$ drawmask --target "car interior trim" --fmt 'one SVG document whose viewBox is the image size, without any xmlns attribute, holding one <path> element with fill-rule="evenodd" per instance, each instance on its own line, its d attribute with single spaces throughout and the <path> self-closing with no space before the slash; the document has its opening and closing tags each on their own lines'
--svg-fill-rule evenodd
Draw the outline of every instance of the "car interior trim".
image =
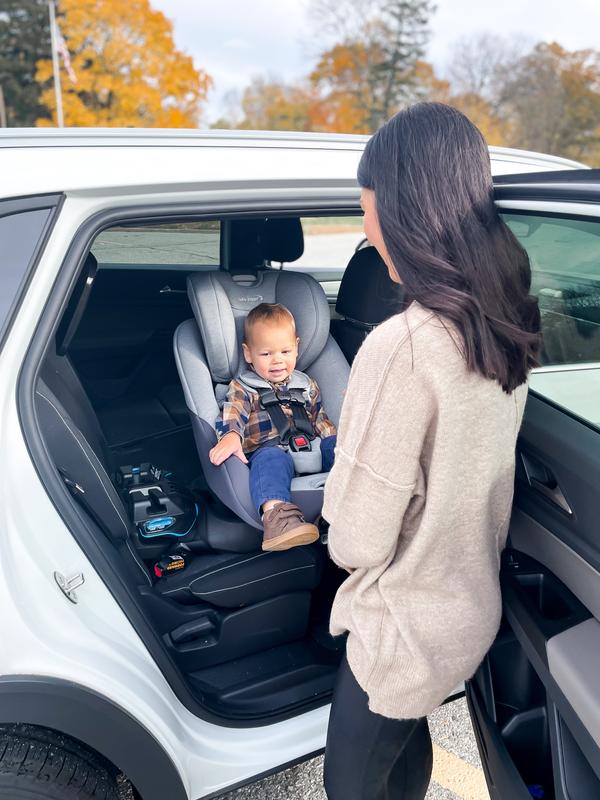
<svg viewBox="0 0 600 800">
<path fill-rule="evenodd" d="M 510 526 L 510 543 L 512 547 L 536 559 L 559 578 L 580 601 L 586 606 L 596 619 L 600 619 L 600 596 L 597 589 L 600 579 L 600 573 L 590 564 L 557 536 L 522 510 L 515 507 Z"/>
</svg>

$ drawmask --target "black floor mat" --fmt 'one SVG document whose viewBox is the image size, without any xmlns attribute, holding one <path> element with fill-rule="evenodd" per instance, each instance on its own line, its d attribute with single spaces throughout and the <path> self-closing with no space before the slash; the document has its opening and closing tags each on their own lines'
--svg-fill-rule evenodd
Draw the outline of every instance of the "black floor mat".
<svg viewBox="0 0 600 800">
<path fill-rule="evenodd" d="M 345 641 L 330 639 L 326 648 L 309 636 L 300 641 L 287 644 L 266 651 L 192 673 L 188 677 L 192 689 L 200 693 L 202 704 L 219 715 L 240 719 L 263 718 L 283 713 L 308 703 L 315 705 L 327 702 L 332 691 L 338 666 L 345 648 Z"/>
</svg>

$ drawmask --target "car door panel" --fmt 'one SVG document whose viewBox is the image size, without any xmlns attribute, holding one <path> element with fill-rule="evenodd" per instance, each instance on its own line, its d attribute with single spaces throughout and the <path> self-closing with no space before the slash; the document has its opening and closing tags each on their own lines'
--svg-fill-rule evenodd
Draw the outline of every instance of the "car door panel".
<svg viewBox="0 0 600 800">
<path fill-rule="evenodd" d="M 500 575 L 504 616 L 496 641 L 466 688 L 468 704 L 492 800 L 539 797 L 548 800 L 588 800 L 600 796 L 600 616 L 600 434 L 592 414 L 585 412 L 594 405 L 589 392 L 598 378 L 599 309 L 600 261 L 596 263 L 594 274 L 569 276 L 569 262 L 561 263 L 560 275 L 535 259 L 533 290 L 540 299 L 543 329 L 547 336 L 543 370 L 531 377 L 530 392 L 517 445 L 514 505 L 507 548 L 503 554 Z M 565 218 L 569 217 L 567 199 L 571 191 L 575 200 L 600 203 L 600 172 L 581 173 L 591 185 L 584 190 L 569 180 L 561 187 L 560 176 L 529 176 L 512 187 L 508 177 L 498 193 L 506 207 L 511 198 L 520 198 L 519 211 L 524 212 L 524 199 L 535 199 L 535 214 L 540 214 L 539 200 L 560 199 Z M 562 405 L 550 388 L 553 380 L 563 384 Z M 565 387 L 578 387 L 581 397 L 577 400 Z M 575 284 L 586 287 L 576 297 L 570 288 Z"/>
<path fill-rule="evenodd" d="M 547 645 L 548 668 L 551 676 L 556 682 L 595 743 L 600 749 L 600 674 L 597 667 L 600 662 L 600 624 L 595 618 L 591 618 L 571 627 L 551 639 Z M 596 763 L 600 773 L 600 763 Z"/>
</svg>

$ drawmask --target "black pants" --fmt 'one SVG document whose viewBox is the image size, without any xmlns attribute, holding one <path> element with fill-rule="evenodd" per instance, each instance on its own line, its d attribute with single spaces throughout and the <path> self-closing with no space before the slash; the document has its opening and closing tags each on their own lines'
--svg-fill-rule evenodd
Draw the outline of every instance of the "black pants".
<svg viewBox="0 0 600 800">
<path fill-rule="evenodd" d="M 407 720 L 393 720 L 369 711 L 367 694 L 360 688 L 344 656 L 335 687 L 327 738 L 324 768 L 324 783 L 328 800 L 424 800 L 432 771 L 432 745 L 426 718 Z"/>
</svg>

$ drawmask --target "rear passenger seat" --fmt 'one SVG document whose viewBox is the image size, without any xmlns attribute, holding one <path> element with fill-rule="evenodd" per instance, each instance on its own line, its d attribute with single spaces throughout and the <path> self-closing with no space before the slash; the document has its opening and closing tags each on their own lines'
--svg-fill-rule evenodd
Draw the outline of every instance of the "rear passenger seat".
<svg viewBox="0 0 600 800">
<path fill-rule="evenodd" d="M 341 282 L 335 309 L 342 319 L 332 319 L 331 324 L 331 333 L 350 364 L 368 333 L 379 324 L 402 308 L 403 291 L 401 286 L 391 280 L 386 266 L 375 247 L 369 245 L 356 251 L 348 263 Z"/>
<path fill-rule="evenodd" d="M 256 534 L 257 552 L 243 553 L 211 551 L 206 543 L 207 552 L 189 557 L 184 570 L 155 580 L 136 547 L 137 531 L 110 477 L 114 470 L 109 450 L 92 407 L 68 357 L 51 352 L 45 360 L 36 389 L 36 406 L 41 430 L 50 454 L 62 478 L 85 511 L 103 531 L 106 541 L 99 543 L 123 581 L 137 589 L 145 599 L 147 607 L 165 635 L 165 640 L 187 669 L 194 669 L 260 650 L 302 637 L 307 627 L 311 592 L 319 583 L 323 558 L 320 546 L 299 547 L 283 552 L 260 552 L 260 536 Z M 223 534 L 225 545 L 228 532 L 224 525 Z"/>
</svg>

